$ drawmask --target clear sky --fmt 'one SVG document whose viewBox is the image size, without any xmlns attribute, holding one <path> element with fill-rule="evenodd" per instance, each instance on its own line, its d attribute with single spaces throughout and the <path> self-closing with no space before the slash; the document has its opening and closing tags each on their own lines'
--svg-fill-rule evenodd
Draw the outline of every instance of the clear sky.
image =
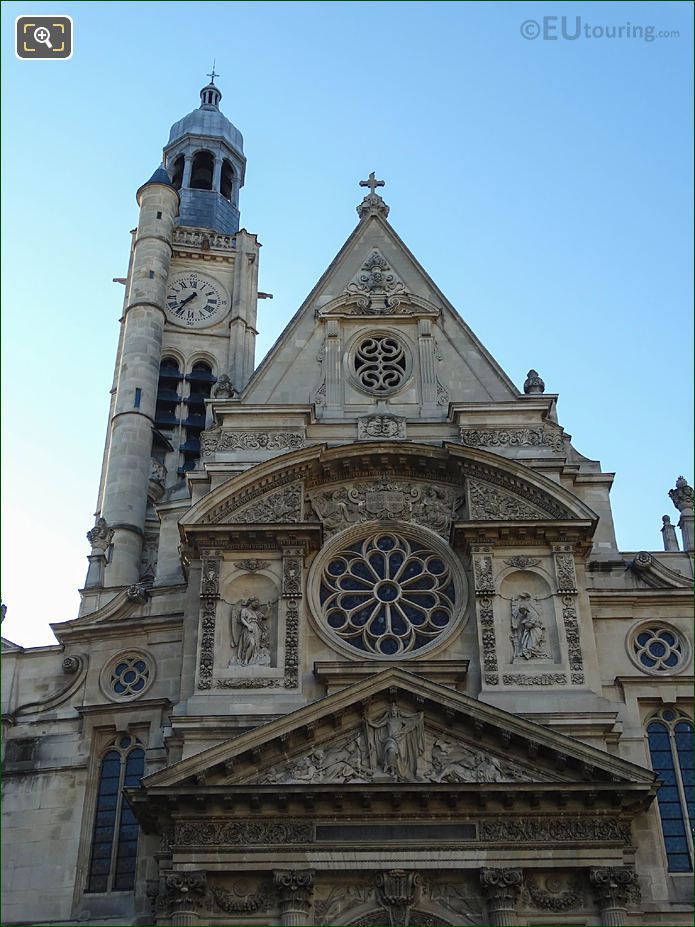
<svg viewBox="0 0 695 927">
<path fill-rule="evenodd" d="M 170 125 L 199 104 L 198 90 L 216 57 L 223 111 L 243 133 L 248 164 L 241 200 L 242 224 L 262 241 L 259 287 L 276 298 L 259 303 L 258 362 L 354 228 L 361 178 L 376 170 L 397 231 L 519 388 L 531 366 L 559 396 L 559 417 L 579 451 L 617 474 L 612 495 L 619 544 L 623 550 L 661 549 L 661 514 L 678 515 L 666 494 L 681 471 L 692 483 L 692 4 L 677 2 L 350 3 L 45 2 L 2 3 L 3 127 L 3 598 L 9 609 L 2 634 L 26 646 L 54 640 L 47 623 L 75 618 L 87 566 L 85 533 L 93 523 L 123 289 L 111 280 L 126 274 L 130 231 L 137 223 L 135 191 L 157 167 Z M 25 14 L 70 14 L 75 22 L 74 55 L 68 62 L 27 62 L 14 59 L 14 17 Z M 522 36 L 522 22 L 565 15 L 570 36 L 580 15 L 581 38 L 562 39 L 560 19 L 545 21 L 556 40 Z M 677 38 L 627 38 L 627 24 L 680 33 Z M 623 25 L 623 39 L 591 32 Z"/>
</svg>

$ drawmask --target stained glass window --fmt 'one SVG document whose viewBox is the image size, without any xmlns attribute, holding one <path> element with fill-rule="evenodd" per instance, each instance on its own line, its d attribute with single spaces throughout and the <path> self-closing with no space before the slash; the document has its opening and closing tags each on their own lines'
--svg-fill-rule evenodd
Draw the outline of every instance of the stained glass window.
<svg viewBox="0 0 695 927">
<path fill-rule="evenodd" d="M 691 872 L 693 868 L 693 723 L 676 709 L 665 708 L 648 723 L 647 730 L 649 748 L 652 766 L 661 783 L 657 796 L 657 800 L 668 863 L 668 871 L 673 872 Z"/>
<path fill-rule="evenodd" d="M 144 773 L 144 751 L 135 739 L 127 735 L 119 735 L 101 759 L 95 814 L 95 820 L 87 888 L 87 892 L 132 891 L 135 883 L 135 869 L 139 826 L 123 793 L 124 788 L 138 786 Z"/>
</svg>

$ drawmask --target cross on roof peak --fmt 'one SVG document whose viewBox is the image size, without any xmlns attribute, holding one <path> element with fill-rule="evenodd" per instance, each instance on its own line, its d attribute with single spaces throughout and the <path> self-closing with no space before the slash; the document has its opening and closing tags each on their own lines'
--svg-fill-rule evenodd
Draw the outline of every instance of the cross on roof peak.
<svg viewBox="0 0 695 927">
<path fill-rule="evenodd" d="M 212 71 L 205 76 L 209 76 L 211 79 L 210 83 L 214 85 L 214 78 L 221 75 L 215 72 L 215 65 L 216 61 L 214 58 L 213 63 Z"/>
<path fill-rule="evenodd" d="M 385 182 L 383 180 L 379 180 L 375 179 L 375 172 L 373 171 L 369 174 L 369 178 L 366 180 L 361 180 L 359 183 L 360 186 L 365 187 L 369 187 L 370 191 L 370 194 L 374 194 L 377 187 L 381 187 L 385 186 Z"/>
</svg>

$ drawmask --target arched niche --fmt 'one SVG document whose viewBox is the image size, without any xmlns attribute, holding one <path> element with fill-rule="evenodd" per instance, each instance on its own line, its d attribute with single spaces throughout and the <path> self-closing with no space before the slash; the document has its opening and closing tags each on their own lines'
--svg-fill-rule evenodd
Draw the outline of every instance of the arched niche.
<svg viewBox="0 0 695 927">
<path fill-rule="evenodd" d="M 560 648 L 553 592 L 547 579 L 538 571 L 526 569 L 515 569 L 507 573 L 501 580 L 498 599 L 499 605 L 498 619 L 502 633 L 500 644 L 506 637 L 507 659 L 501 654 L 503 661 L 515 667 L 560 663 Z"/>
</svg>

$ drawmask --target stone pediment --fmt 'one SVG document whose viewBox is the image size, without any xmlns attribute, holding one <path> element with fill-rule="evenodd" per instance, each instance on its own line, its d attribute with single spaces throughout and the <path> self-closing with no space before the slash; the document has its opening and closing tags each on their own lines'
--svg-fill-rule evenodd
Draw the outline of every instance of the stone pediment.
<svg viewBox="0 0 695 927">
<path fill-rule="evenodd" d="M 326 789 L 339 783 L 342 790 L 369 788 L 370 792 L 400 788 L 447 789 L 452 787 L 501 790 L 513 782 L 516 790 L 548 789 L 596 791 L 626 788 L 651 793 L 655 778 L 652 772 L 621 759 L 397 668 L 393 667 L 323 699 L 143 779 L 143 787 L 149 795 L 204 786 L 207 792 L 257 789 L 275 791 L 280 783 L 289 790 Z"/>
<path fill-rule="evenodd" d="M 299 449 L 264 462 L 211 490 L 183 516 L 180 523 L 185 533 L 192 526 L 320 522 L 330 534 L 358 521 L 395 518 L 420 523 L 447 537 L 452 522 L 533 521 L 576 523 L 592 534 L 598 516 L 565 488 L 528 467 L 486 451 L 447 444 L 442 448 L 382 439 L 371 441 L 367 452 L 363 442 L 331 448 L 321 444 Z"/>
</svg>

